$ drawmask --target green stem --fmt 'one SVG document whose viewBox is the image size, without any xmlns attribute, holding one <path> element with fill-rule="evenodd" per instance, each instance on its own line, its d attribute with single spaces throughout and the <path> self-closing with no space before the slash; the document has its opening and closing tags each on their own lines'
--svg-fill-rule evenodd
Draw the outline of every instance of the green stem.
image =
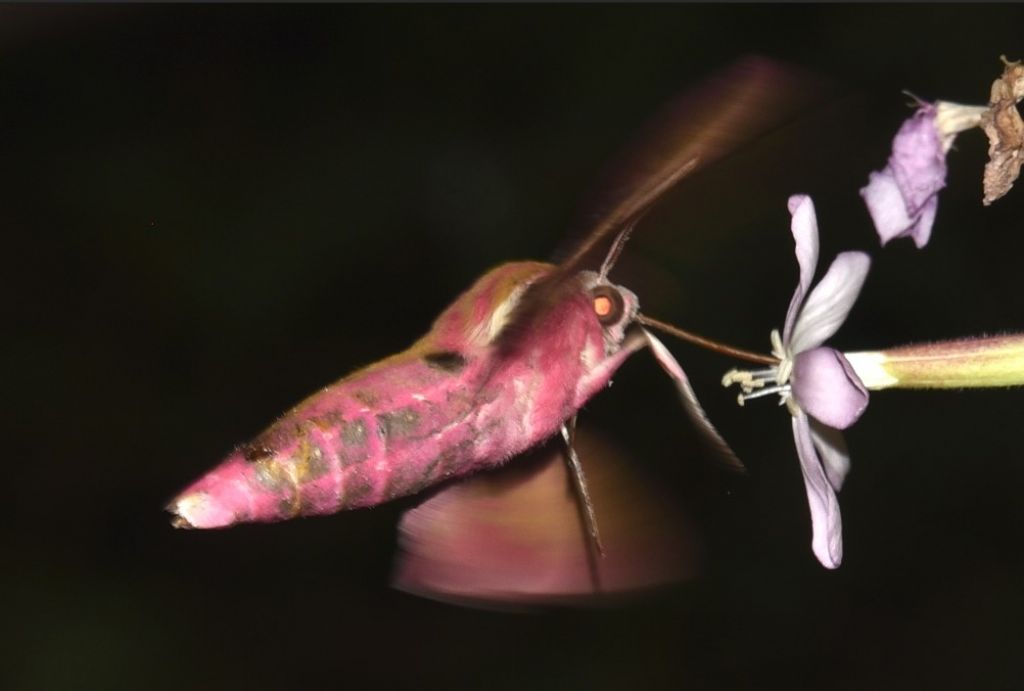
<svg viewBox="0 0 1024 691">
<path fill-rule="evenodd" d="M 998 336 L 962 339 L 894 348 L 882 351 L 850 353 L 844 354 L 868 389 L 901 388 L 980 388 L 1024 385 L 1024 333 Z"/>
</svg>

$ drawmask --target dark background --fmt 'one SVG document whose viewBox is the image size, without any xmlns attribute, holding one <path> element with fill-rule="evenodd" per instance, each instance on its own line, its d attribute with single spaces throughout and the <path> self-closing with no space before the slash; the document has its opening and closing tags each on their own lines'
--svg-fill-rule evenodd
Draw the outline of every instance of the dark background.
<svg viewBox="0 0 1024 691">
<path fill-rule="evenodd" d="M 1002 67 L 998 56 L 1024 57 L 1024 12 L 1013 6 L 734 6 L 0 7 L 0 226 L 3 230 L 5 440 L 2 689 L 636 688 L 809 689 L 1020 688 L 1024 575 L 1020 391 L 882 392 L 847 436 L 854 466 L 842 496 L 847 559 L 835 573 L 821 568 L 810 553 L 806 503 L 786 412 L 767 400 L 740 410 L 716 382 L 731 362 L 671 341 L 713 418 L 751 468 L 746 479 L 720 475 L 699 455 L 669 386 L 647 356 L 636 356 L 584 413 L 583 421 L 613 436 L 692 513 L 707 555 L 704 577 L 627 604 L 515 614 L 470 610 L 422 600 L 388 588 L 396 523 L 407 502 L 325 518 L 207 532 L 172 530 L 161 507 L 176 491 L 296 401 L 351 369 L 405 347 L 475 276 L 504 259 L 547 258 L 562 240 L 576 202 L 612 153 L 668 98 L 742 53 L 759 52 L 810 68 L 838 84 L 844 97 L 683 184 L 639 229 L 615 277 L 636 290 L 650 313 L 738 345 L 764 350 L 770 328 L 780 326 L 796 277 L 785 200 L 793 191 L 813 194 L 823 234 L 823 264 L 841 249 L 866 249 L 876 258 L 861 300 L 834 343 L 844 349 L 869 349 L 921 340 L 1020 329 L 1024 303 L 1018 281 L 1024 232 L 1020 189 L 988 209 L 979 204 L 986 141 L 977 130 L 958 139 L 931 244 L 921 253 L 904 240 L 880 251 L 856 190 L 884 163 L 893 132 L 910 112 L 902 88 L 922 96 L 981 104 Z"/>
</svg>

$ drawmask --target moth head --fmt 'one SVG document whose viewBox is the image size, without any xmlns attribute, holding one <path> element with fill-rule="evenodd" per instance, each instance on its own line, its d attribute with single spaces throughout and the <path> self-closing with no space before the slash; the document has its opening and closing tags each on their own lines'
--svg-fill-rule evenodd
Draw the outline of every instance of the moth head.
<svg viewBox="0 0 1024 691">
<path fill-rule="evenodd" d="M 589 296 L 590 309 L 604 331 L 606 352 L 610 353 L 618 350 L 630 332 L 629 328 L 633 323 L 639 310 L 639 302 L 637 296 L 631 291 L 621 286 L 613 284 L 597 272 L 583 271 L 578 275 Z"/>
</svg>

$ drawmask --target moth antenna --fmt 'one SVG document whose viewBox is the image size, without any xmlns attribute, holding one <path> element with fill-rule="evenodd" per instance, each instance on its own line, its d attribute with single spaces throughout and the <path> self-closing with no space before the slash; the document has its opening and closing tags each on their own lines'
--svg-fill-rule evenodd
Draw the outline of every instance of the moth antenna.
<svg viewBox="0 0 1024 691">
<path fill-rule="evenodd" d="M 642 200 L 637 211 L 616 237 L 600 269 L 599 276 L 602 281 L 606 279 L 607 275 L 614 266 L 620 255 L 634 228 L 652 207 L 655 200 L 665 191 L 672 186 L 681 178 L 693 171 L 700 162 L 700 156 L 693 156 L 687 160 L 676 170 L 657 186 L 648 194 L 646 199 Z"/>
<path fill-rule="evenodd" d="M 606 280 L 607 275 L 614 266 L 640 217 L 639 216 L 622 229 L 616 237 L 608 253 L 601 266 L 599 273 L 599 279 L 602 281 Z"/>
</svg>

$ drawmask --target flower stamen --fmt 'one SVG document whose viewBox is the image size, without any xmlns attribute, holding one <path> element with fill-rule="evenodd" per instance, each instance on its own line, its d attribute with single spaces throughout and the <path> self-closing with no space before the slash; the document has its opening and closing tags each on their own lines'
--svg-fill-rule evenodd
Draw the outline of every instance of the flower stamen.
<svg viewBox="0 0 1024 691">
<path fill-rule="evenodd" d="M 784 404 L 791 396 L 791 388 L 788 382 L 788 374 L 792 368 L 788 360 L 783 360 L 779 366 L 757 370 L 746 370 L 732 369 L 722 377 L 722 386 L 727 387 L 735 384 L 740 387 L 741 391 L 737 398 L 738 405 L 742 406 L 749 400 L 776 394 L 780 395 L 780 405 Z M 786 364 L 787 379 L 780 378 L 780 369 Z"/>
</svg>

